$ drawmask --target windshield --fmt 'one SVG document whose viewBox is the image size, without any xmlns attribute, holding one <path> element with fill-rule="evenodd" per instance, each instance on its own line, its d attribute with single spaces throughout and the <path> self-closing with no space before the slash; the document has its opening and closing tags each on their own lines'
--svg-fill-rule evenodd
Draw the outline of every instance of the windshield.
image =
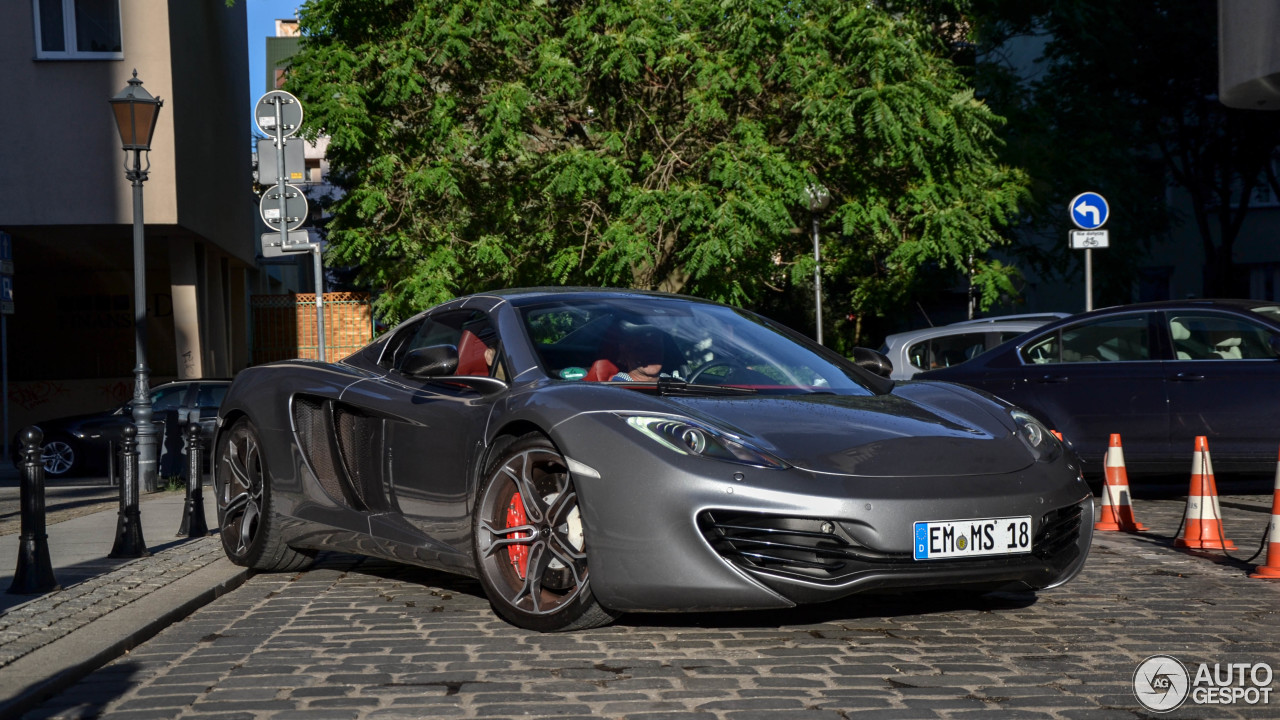
<svg viewBox="0 0 1280 720">
<path fill-rule="evenodd" d="M 662 377 L 698 384 L 751 388 L 762 393 L 828 393 L 872 395 L 853 365 L 760 316 L 730 307 L 675 298 L 636 296 L 601 298 L 597 296 L 560 299 L 520 308 L 528 335 L 547 375 L 564 381 L 653 382 Z"/>
</svg>

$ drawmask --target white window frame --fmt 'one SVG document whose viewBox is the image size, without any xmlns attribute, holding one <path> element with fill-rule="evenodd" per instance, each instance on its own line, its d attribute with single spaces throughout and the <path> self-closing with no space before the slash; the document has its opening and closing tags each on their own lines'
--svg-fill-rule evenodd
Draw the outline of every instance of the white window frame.
<svg viewBox="0 0 1280 720">
<path fill-rule="evenodd" d="M 123 20 L 121 12 L 121 0 L 115 0 L 115 7 L 118 18 L 117 25 L 120 35 L 121 52 L 87 52 L 78 50 L 75 13 L 75 0 L 32 0 L 34 36 L 37 59 L 48 60 L 114 60 L 123 59 Z M 48 51 L 43 48 L 40 6 L 42 2 L 61 3 L 63 12 L 63 33 L 65 50 L 60 51 Z"/>
</svg>

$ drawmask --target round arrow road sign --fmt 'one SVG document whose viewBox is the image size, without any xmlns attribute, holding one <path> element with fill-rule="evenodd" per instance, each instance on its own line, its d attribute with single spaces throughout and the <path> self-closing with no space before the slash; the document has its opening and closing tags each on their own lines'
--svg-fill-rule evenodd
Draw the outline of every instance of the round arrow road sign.
<svg viewBox="0 0 1280 720">
<path fill-rule="evenodd" d="M 1081 230 L 1094 230 L 1102 227 L 1106 222 L 1109 216 L 1109 207 L 1106 201 L 1100 194 L 1093 192 L 1085 192 L 1076 196 L 1069 205 L 1071 221 Z"/>
</svg>

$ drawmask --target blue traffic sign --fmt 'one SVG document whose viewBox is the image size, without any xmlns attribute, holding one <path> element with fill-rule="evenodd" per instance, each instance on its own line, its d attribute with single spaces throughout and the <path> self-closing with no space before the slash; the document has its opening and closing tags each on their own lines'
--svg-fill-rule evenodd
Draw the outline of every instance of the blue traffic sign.
<svg viewBox="0 0 1280 720">
<path fill-rule="evenodd" d="M 1092 230 L 1100 228 L 1105 224 L 1109 216 L 1109 207 L 1106 201 L 1100 194 L 1093 192 L 1085 192 L 1076 196 L 1069 205 L 1071 221 L 1079 228 L 1083 230 Z"/>
</svg>

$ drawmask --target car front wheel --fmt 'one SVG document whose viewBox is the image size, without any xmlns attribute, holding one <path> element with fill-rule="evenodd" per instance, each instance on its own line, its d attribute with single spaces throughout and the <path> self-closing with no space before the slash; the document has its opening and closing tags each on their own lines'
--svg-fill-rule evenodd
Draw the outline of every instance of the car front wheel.
<svg viewBox="0 0 1280 720">
<path fill-rule="evenodd" d="M 538 433 L 523 436 L 501 452 L 489 466 L 479 492 L 473 519 L 473 544 L 480 580 L 496 612 L 518 627 L 544 632 L 578 630 L 609 624 L 617 615 L 597 604 L 589 585 L 587 543 L 578 498 L 565 460 L 548 439 Z"/>
</svg>

